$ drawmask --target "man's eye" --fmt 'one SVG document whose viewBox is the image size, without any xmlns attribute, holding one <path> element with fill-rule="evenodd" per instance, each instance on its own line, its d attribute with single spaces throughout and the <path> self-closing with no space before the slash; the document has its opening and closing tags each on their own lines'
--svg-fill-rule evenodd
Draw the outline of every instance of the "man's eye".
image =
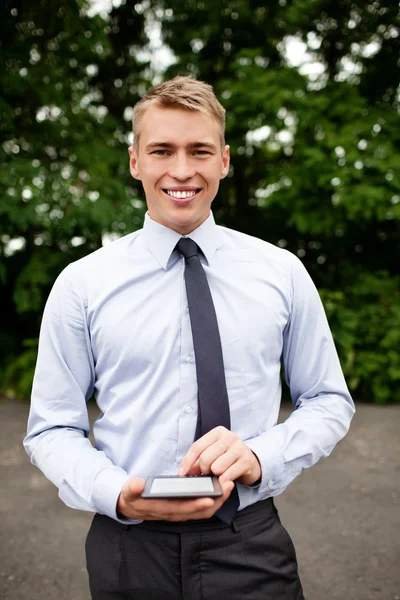
<svg viewBox="0 0 400 600">
<path fill-rule="evenodd" d="M 198 150 L 194 152 L 196 153 L 195 154 L 203 156 L 210 154 L 210 152 L 205 150 Z"/>
<path fill-rule="evenodd" d="M 166 154 L 166 150 L 156 150 L 151 153 L 159 156 L 165 156 Z"/>
</svg>

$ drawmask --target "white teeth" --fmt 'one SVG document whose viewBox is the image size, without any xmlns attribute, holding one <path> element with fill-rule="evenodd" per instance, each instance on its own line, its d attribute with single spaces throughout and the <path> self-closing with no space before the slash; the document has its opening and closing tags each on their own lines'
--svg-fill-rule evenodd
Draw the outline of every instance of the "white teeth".
<svg viewBox="0 0 400 600">
<path fill-rule="evenodd" d="M 180 199 L 184 199 L 189 198 L 195 195 L 196 193 L 196 191 L 177 191 L 167 190 L 168 195 Z"/>
</svg>

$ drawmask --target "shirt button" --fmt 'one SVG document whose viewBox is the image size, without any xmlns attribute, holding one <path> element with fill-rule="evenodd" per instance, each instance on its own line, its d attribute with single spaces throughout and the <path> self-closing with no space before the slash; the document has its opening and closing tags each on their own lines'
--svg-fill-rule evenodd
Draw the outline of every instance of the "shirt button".
<svg viewBox="0 0 400 600">
<path fill-rule="evenodd" d="M 189 354 L 186 358 L 186 361 L 189 363 L 193 363 L 194 361 L 193 355 Z"/>
<path fill-rule="evenodd" d="M 189 310 L 189 308 L 187 304 L 185 307 L 186 312 L 190 311 Z"/>
<path fill-rule="evenodd" d="M 192 407 L 188 405 L 185 408 L 185 412 L 189 414 L 192 413 Z"/>
</svg>

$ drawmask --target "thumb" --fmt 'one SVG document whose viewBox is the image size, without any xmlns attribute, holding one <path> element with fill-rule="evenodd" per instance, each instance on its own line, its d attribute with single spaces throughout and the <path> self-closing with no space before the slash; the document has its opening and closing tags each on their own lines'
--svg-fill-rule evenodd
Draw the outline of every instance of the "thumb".
<svg viewBox="0 0 400 600">
<path fill-rule="evenodd" d="M 134 477 L 127 480 L 123 486 L 121 492 L 124 496 L 124 500 L 128 502 L 135 500 L 137 498 L 139 498 L 145 487 L 145 480 L 138 477 Z"/>
</svg>

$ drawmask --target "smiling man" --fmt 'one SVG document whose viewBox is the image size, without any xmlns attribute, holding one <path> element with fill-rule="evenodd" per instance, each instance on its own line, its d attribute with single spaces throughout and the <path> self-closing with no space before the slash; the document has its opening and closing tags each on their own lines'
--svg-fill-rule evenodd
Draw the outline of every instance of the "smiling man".
<svg viewBox="0 0 400 600">
<path fill-rule="evenodd" d="M 69 507 L 96 512 L 86 543 L 87 564 L 93 600 L 213 600 L 228 597 L 232 600 L 301 600 L 303 596 L 293 544 L 281 524 L 273 500 L 303 470 L 329 454 L 348 429 L 354 411 L 318 293 L 297 257 L 264 241 L 216 225 L 210 210 L 221 180 L 228 174 L 230 155 L 224 139 L 225 112 L 208 84 L 179 76 L 153 89 L 134 107 L 134 144 L 129 150 L 131 175 L 142 182 L 148 208 L 143 228 L 68 266 L 59 276 L 48 299 L 43 318 L 28 429 L 24 444 L 33 461 L 58 488 L 60 497 Z M 179 483 L 188 482 L 187 475 L 217 475 L 222 490 L 219 497 L 149 499 L 142 497 L 147 477 L 180 475 Z M 285 371 L 295 410 L 285 422 L 277 425 L 281 396 L 281 363 Z M 90 443 L 86 401 L 94 394 L 101 412 L 93 428 L 95 447 Z"/>
<path fill-rule="evenodd" d="M 229 146 L 223 144 L 220 129 L 214 117 L 205 112 L 164 107 L 156 104 L 150 104 L 140 122 L 134 147 L 129 148 L 131 173 L 136 178 L 142 181 L 147 203 L 149 216 L 155 221 L 184 235 L 188 234 L 202 224 L 210 216 L 210 206 L 218 191 L 220 180 L 227 175 L 229 167 Z"/>
</svg>

